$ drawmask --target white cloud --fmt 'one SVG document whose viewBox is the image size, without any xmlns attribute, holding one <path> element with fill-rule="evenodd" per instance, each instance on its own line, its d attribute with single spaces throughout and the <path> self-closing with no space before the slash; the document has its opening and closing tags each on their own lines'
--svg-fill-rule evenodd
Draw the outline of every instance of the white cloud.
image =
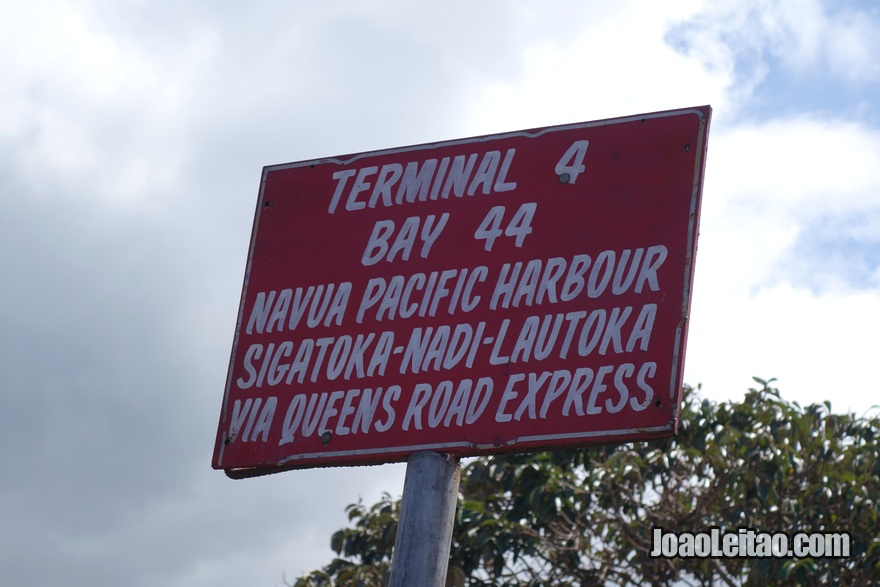
<svg viewBox="0 0 880 587">
<path fill-rule="evenodd" d="M 675 28 L 672 38 L 691 56 L 704 62 L 711 68 L 735 73 L 738 88 L 730 88 L 742 100 L 746 100 L 755 87 L 771 73 L 770 60 L 776 59 L 793 73 L 803 76 L 829 76 L 829 84 L 835 79 L 848 82 L 859 81 L 877 81 L 880 77 L 880 67 L 876 59 L 880 35 L 880 15 L 866 2 L 867 11 L 818 0 L 742 0 L 732 1 L 708 0 L 693 18 Z"/>
<path fill-rule="evenodd" d="M 880 283 L 876 280 L 877 266 L 865 265 L 859 251 L 869 251 L 877 247 L 877 235 L 866 228 L 880 223 L 880 183 L 874 171 L 880 167 L 880 134 L 850 122 L 801 118 L 727 128 L 710 139 L 709 163 L 704 197 L 686 377 L 692 383 L 702 382 L 715 398 L 746 389 L 752 376 L 777 377 L 782 390 L 816 402 L 831 398 L 840 409 L 864 410 L 872 403 L 874 335 L 880 325 Z M 859 218 L 855 232 L 833 218 Z M 828 247 L 838 241 L 849 247 L 848 256 Z"/>
<path fill-rule="evenodd" d="M 829 63 L 833 71 L 841 73 L 849 81 L 880 81 L 880 62 L 876 59 L 880 51 L 880 15 L 876 11 L 872 13 L 861 11 L 844 12 L 831 22 L 824 40 Z"/>
<path fill-rule="evenodd" d="M 212 39 L 197 28 L 168 60 L 152 54 L 112 28 L 93 7 L 83 3 L 57 1 L 49 3 L 26 3 L 4 8 L 0 28 L 0 71 L 4 72 L 4 90 L 0 90 L 2 103 L 12 105 L 0 114 L 0 144 L 12 150 L 15 179 L 35 198 L 69 198 L 81 202 L 128 204 L 141 203 L 147 195 L 154 200 L 169 191 L 185 160 L 184 105 L 190 97 L 186 88 L 198 68 L 212 52 Z"/>
<path fill-rule="evenodd" d="M 880 181 L 874 172 L 880 165 L 880 134 L 850 122 L 800 118 L 774 121 L 759 125 L 743 125 L 714 134 L 711 139 L 701 231 L 701 258 L 704 245 L 714 252 L 716 243 L 726 243 L 727 257 L 721 267 L 745 290 L 771 282 L 786 274 L 784 263 L 798 241 L 808 238 L 818 219 L 858 217 L 865 222 L 855 227 L 860 231 L 837 235 L 827 234 L 822 236 L 831 241 L 845 237 L 860 239 L 864 246 L 871 245 L 865 226 L 875 225 L 880 215 Z M 711 267 L 699 270 L 714 273 Z"/>
<path fill-rule="evenodd" d="M 706 394 L 715 399 L 737 398 L 753 384 L 750 377 L 775 378 L 785 397 L 805 405 L 830 400 L 835 412 L 854 411 L 860 415 L 877 403 L 879 389 L 874 371 L 876 364 L 877 334 L 880 330 L 880 296 L 877 292 L 817 293 L 785 283 L 759 289 L 752 298 L 734 298 L 722 303 L 710 298 L 711 294 L 703 290 L 694 308 L 688 351 L 687 380 L 694 384 L 703 383 Z"/>
<path fill-rule="evenodd" d="M 724 116 L 728 101 L 725 89 L 730 82 L 729 71 L 708 71 L 700 63 L 677 52 L 664 41 L 664 36 L 671 23 L 690 14 L 694 8 L 693 3 L 677 3 L 675 11 L 668 5 L 632 3 L 614 5 L 614 9 L 585 4 L 578 10 L 545 16 L 546 20 L 563 19 L 580 30 L 576 35 L 558 37 L 550 35 L 537 38 L 522 51 L 523 71 L 514 77 L 485 84 L 469 109 L 470 124 L 481 132 L 492 132 L 580 121 L 709 104 Z"/>
</svg>

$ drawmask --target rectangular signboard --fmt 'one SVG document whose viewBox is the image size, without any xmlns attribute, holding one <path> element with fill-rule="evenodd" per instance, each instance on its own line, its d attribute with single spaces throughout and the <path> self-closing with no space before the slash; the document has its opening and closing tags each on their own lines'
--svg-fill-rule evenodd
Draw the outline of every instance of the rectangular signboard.
<svg viewBox="0 0 880 587">
<path fill-rule="evenodd" d="M 673 435 L 677 424 L 710 108 L 706 106 L 436 143 L 265 167 L 262 177 L 213 463 L 236 477 L 290 468 L 399 461 L 421 450 L 467 455 L 649 439 Z"/>
</svg>

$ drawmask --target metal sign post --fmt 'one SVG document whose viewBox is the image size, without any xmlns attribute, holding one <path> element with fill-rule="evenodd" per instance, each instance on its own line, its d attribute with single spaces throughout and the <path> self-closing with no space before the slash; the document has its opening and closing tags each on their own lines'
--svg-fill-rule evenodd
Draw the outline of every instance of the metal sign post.
<svg viewBox="0 0 880 587">
<path fill-rule="evenodd" d="M 453 530 L 461 468 L 458 458 L 433 452 L 419 452 L 411 455 L 408 460 L 400 515 L 393 553 L 390 587 L 441 587 L 445 586 Z"/>
</svg>

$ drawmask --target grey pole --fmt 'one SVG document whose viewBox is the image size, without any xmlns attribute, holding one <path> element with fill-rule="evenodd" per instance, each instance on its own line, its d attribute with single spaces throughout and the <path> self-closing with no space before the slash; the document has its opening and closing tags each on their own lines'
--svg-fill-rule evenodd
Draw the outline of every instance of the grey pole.
<svg viewBox="0 0 880 587">
<path fill-rule="evenodd" d="M 390 587 L 444 587 L 446 579 L 461 469 L 458 459 L 451 456 L 432 452 L 412 453 L 408 459 L 398 528 L 392 556 Z"/>
</svg>

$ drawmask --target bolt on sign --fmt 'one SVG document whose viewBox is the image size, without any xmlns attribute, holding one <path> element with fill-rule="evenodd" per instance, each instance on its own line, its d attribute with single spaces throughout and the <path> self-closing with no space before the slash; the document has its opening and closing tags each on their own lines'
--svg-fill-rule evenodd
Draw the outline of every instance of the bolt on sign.
<svg viewBox="0 0 880 587">
<path fill-rule="evenodd" d="M 294 468 L 401 461 L 414 451 L 430 450 L 462 456 L 670 437 L 677 429 L 702 184 L 711 107 L 699 107 L 421 145 L 264 167 L 213 461 L 231 476 L 247 476 Z"/>
</svg>

